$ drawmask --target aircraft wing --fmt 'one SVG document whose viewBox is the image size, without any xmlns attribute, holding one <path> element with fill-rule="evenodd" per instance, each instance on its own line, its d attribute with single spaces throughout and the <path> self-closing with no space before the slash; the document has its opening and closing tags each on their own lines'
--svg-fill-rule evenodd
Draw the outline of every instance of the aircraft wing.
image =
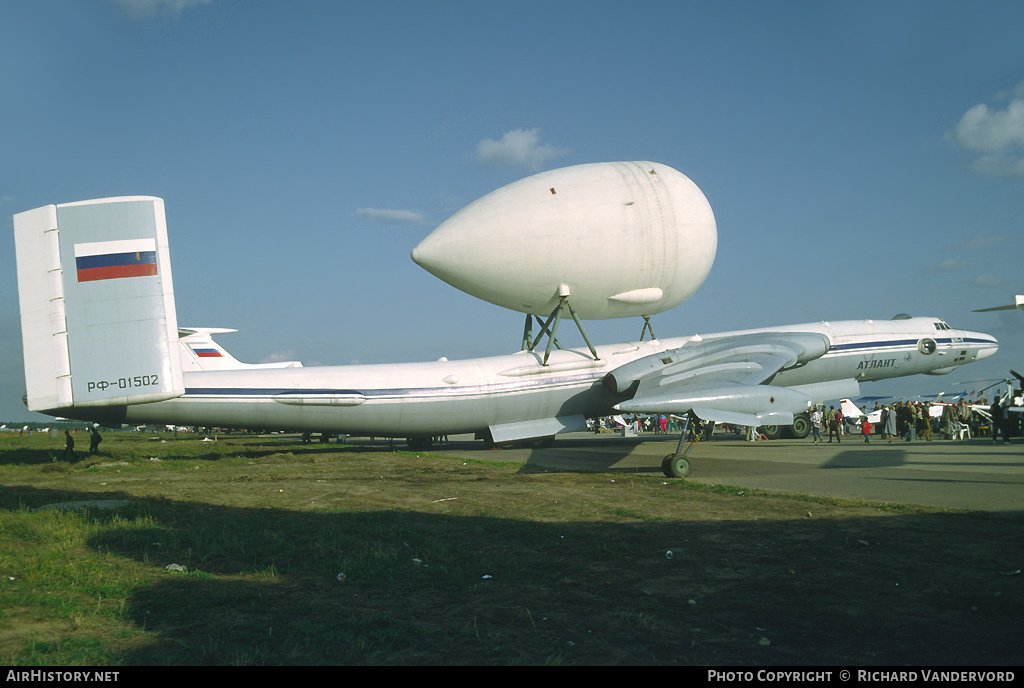
<svg viewBox="0 0 1024 688">
<path fill-rule="evenodd" d="M 610 372 L 604 383 L 615 392 L 626 393 L 635 385 L 633 397 L 616 405 L 616 409 L 624 412 L 685 413 L 692 411 L 701 419 L 743 425 L 792 424 L 794 415 L 807 411 L 814 400 L 859 394 L 859 386 L 854 379 L 799 387 L 783 387 L 770 385 L 772 378 L 780 371 L 800 366 L 825 354 L 831 346 L 828 338 L 818 332 L 796 333 L 764 332 L 737 335 L 709 340 L 694 338 L 681 347 L 641 358 Z"/>
<path fill-rule="evenodd" d="M 977 309 L 971 312 L 989 312 L 1003 310 L 1010 310 L 1019 309 L 1024 310 L 1024 295 L 1015 295 L 1015 304 L 981 309 Z"/>
</svg>

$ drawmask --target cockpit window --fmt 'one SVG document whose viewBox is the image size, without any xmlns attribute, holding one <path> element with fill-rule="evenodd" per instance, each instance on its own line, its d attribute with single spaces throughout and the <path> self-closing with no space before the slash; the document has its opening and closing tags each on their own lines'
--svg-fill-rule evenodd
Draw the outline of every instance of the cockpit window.
<svg viewBox="0 0 1024 688">
<path fill-rule="evenodd" d="M 944 321 L 938 321 L 934 323 L 936 330 L 941 331 L 947 331 L 951 329 Z"/>
</svg>

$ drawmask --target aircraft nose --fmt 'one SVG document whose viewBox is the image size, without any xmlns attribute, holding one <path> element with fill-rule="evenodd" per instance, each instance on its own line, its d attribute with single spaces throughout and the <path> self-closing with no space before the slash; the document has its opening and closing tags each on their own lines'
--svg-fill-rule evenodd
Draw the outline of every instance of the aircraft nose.
<svg viewBox="0 0 1024 688">
<path fill-rule="evenodd" d="M 967 332 L 966 335 L 976 343 L 977 349 L 976 360 L 981 360 L 989 357 L 995 354 L 999 350 L 998 342 L 995 337 L 982 333 Z"/>
</svg>

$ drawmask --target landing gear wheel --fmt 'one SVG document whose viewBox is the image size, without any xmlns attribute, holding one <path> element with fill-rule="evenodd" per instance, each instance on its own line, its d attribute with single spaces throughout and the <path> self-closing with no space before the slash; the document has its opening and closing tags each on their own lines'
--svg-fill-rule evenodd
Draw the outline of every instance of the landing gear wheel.
<svg viewBox="0 0 1024 688">
<path fill-rule="evenodd" d="M 789 427 L 789 434 L 795 439 L 804 439 L 810 434 L 811 426 L 809 416 L 805 412 L 794 416 L 794 423 Z"/>
<path fill-rule="evenodd" d="M 689 462 L 684 456 L 677 454 L 669 454 L 663 459 L 662 466 L 662 470 L 667 477 L 674 478 L 684 478 L 689 475 L 691 468 Z"/>
</svg>

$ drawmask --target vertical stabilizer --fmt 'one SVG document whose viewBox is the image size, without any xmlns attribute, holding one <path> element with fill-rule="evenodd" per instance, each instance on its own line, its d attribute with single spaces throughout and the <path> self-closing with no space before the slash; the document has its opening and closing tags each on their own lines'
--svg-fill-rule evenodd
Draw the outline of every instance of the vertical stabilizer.
<svg viewBox="0 0 1024 688">
<path fill-rule="evenodd" d="M 142 403 L 170 399 L 184 393 L 163 200 L 150 197 L 123 197 L 47 206 L 15 215 L 14 223 L 28 406 L 32 411 Z"/>
</svg>

